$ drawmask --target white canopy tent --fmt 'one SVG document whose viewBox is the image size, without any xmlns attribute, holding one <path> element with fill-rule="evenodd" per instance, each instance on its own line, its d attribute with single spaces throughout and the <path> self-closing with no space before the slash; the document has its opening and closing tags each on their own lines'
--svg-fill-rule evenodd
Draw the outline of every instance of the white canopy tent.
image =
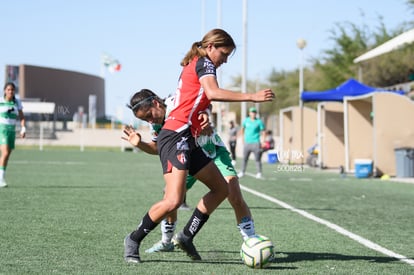
<svg viewBox="0 0 414 275">
<path fill-rule="evenodd" d="M 354 63 L 358 63 L 378 56 L 398 49 L 405 45 L 405 44 L 409 44 L 414 42 L 414 29 L 405 32 L 395 37 L 384 43 L 373 49 L 358 57 L 353 61 Z"/>
<path fill-rule="evenodd" d="M 24 101 L 22 101 L 23 112 L 25 115 L 27 128 L 31 130 L 29 130 L 27 136 L 29 138 L 39 138 L 39 149 L 43 151 L 43 144 L 45 138 L 56 138 L 55 134 L 56 128 L 56 119 L 55 102 Z M 34 114 L 37 117 L 43 115 L 53 115 L 53 121 L 44 121 L 40 118 L 34 119 L 29 117 Z"/>
<path fill-rule="evenodd" d="M 53 114 L 55 111 L 55 103 L 51 102 L 29 102 L 23 101 L 22 103 L 23 111 L 26 113 L 32 113 L 49 114 Z"/>
</svg>

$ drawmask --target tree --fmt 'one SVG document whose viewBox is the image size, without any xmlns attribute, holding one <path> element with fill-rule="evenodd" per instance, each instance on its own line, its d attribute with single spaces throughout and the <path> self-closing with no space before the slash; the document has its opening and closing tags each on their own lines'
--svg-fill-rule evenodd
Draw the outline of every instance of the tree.
<svg viewBox="0 0 414 275">
<path fill-rule="evenodd" d="M 411 76 L 414 66 L 413 59 L 414 61 L 414 45 L 412 44 L 393 52 L 383 55 L 377 57 L 377 58 L 367 61 L 362 64 L 364 73 L 364 81 L 368 83 L 373 86 L 380 87 L 385 87 L 390 86 L 401 83 L 412 81 Z"/>
<path fill-rule="evenodd" d="M 406 3 L 409 9 L 411 9 L 414 13 L 414 0 L 407 0 Z"/>
<path fill-rule="evenodd" d="M 330 31 L 330 40 L 334 42 L 330 49 L 323 50 L 320 57 L 313 57 L 309 67 L 304 68 L 304 90 L 311 91 L 319 91 L 329 89 L 337 86 L 350 78 L 357 78 L 360 65 L 363 71 L 363 82 L 368 85 L 378 87 L 388 87 L 406 81 L 410 77 L 414 77 L 414 44 L 399 50 L 371 60 L 357 64 L 353 62 L 355 58 L 383 43 L 413 26 L 414 22 L 403 22 L 395 30 L 388 30 L 385 25 L 381 16 L 377 17 L 379 22 L 377 29 L 371 30 L 365 25 L 358 26 L 350 22 L 337 23 Z M 299 74 L 298 70 L 288 71 L 277 71 L 273 69 L 266 79 L 266 83 L 261 83 L 260 87 L 271 87 L 276 93 L 276 100 L 268 104 L 264 104 L 260 111 L 265 115 L 278 114 L 280 109 L 297 105 L 299 101 Z M 407 6 L 414 12 L 414 0 L 407 0 Z M 249 91 L 255 90 L 256 82 L 248 81 Z M 241 78 L 234 78 L 234 86 L 240 86 Z M 234 105 L 235 111 L 239 111 L 240 105 Z"/>
</svg>

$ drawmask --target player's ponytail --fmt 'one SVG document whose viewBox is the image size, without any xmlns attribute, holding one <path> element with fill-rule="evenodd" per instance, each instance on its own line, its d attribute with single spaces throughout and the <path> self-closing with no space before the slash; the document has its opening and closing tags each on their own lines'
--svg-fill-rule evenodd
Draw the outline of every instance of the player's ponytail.
<svg viewBox="0 0 414 275">
<path fill-rule="evenodd" d="M 213 29 L 206 34 L 201 41 L 194 42 L 189 50 L 181 62 L 181 66 L 185 66 L 189 64 L 195 57 L 204 57 L 208 55 L 206 49 L 209 45 L 213 45 L 215 47 L 233 47 L 231 48 L 236 49 L 235 43 L 231 36 L 225 31 L 221 29 Z"/>
</svg>

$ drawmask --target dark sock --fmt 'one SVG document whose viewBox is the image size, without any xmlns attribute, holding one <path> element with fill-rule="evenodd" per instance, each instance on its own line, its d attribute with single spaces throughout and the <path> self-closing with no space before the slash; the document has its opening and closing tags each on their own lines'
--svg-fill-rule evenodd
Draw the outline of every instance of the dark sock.
<svg viewBox="0 0 414 275">
<path fill-rule="evenodd" d="M 130 238 L 135 241 L 139 243 L 159 224 L 154 222 L 153 222 L 149 216 L 148 212 L 143 218 L 137 229 L 131 233 Z"/>
<path fill-rule="evenodd" d="M 186 236 L 192 239 L 200 230 L 206 221 L 208 220 L 209 216 L 208 214 L 204 214 L 196 208 L 186 226 L 184 227 L 183 232 Z"/>
</svg>

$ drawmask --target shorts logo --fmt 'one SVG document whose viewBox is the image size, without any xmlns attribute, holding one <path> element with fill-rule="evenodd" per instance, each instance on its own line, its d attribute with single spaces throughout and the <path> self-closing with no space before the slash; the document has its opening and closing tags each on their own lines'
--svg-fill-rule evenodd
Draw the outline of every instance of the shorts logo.
<svg viewBox="0 0 414 275">
<path fill-rule="evenodd" d="M 188 161 L 187 160 L 186 156 L 184 152 L 182 152 L 178 154 L 177 157 L 178 161 L 182 164 L 184 164 Z"/>
<path fill-rule="evenodd" d="M 185 151 L 189 150 L 189 146 L 187 142 L 187 138 L 183 137 L 182 136 L 182 140 L 178 142 L 177 141 L 176 147 L 177 145 L 177 150 L 184 151 Z"/>
</svg>

